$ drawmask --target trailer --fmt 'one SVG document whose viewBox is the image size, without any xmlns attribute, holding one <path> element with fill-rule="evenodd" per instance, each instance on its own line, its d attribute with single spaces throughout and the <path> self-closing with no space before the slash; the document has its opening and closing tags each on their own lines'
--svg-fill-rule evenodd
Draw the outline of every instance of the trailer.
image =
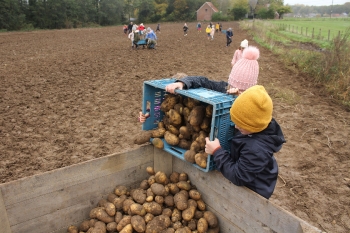
<svg viewBox="0 0 350 233">
<path fill-rule="evenodd" d="M 88 219 L 90 210 L 95 207 L 101 198 L 105 198 L 118 185 L 125 185 L 131 187 L 137 186 L 143 180 L 149 177 L 146 171 L 147 166 L 153 166 L 156 171 L 162 171 L 169 175 L 174 171 L 187 173 L 190 180 L 202 194 L 203 200 L 207 206 L 218 218 L 221 232 L 258 233 L 264 232 L 295 233 L 318 233 L 322 231 L 276 205 L 247 188 L 235 186 L 223 177 L 221 173 L 215 170 L 208 172 L 204 172 L 185 161 L 163 150 L 156 148 L 152 145 L 144 145 L 136 149 L 114 154 L 36 175 L 5 183 L 0 185 L 0 213 L 1 233 L 61 233 L 66 232 L 69 225 L 79 225 L 83 220 Z"/>
</svg>

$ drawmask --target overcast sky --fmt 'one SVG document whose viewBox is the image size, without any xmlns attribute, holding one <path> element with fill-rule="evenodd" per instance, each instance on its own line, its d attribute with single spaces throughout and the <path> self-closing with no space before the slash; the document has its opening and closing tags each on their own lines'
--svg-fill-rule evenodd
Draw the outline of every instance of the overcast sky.
<svg viewBox="0 0 350 233">
<path fill-rule="evenodd" d="M 341 5 L 347 2 L 350 2 L 350 0 L 306 0 L 308 1 L 302 0 L 284 0 L 284 4 L 286 5 L 287 4 L 292 5 L 299 4 L 319 6 L 331 6 L 333 1 L 333 5 Z"/>
</svg>

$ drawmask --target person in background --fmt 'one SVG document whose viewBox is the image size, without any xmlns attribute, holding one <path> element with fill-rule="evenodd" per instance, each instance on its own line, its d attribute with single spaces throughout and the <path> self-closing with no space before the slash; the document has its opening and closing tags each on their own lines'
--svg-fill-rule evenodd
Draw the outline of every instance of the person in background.
<svg viewBox="0 0 350 233">
<path fill-rule="evenodd" d="M 201 32 L 201 23 L 199 21 L 197 24 L 197 32 Z"/>
<path fill-rule="evenodd" d="M 244 53 L 242 59 L 238 61 L 232 69 L 229 77 L 227 82 L 223 81 L 217 81 L 211 80 L 206 77 L 202 76 L 188 76 L 182 73 L 178 76 L 175 76 L 176 79 L 174 83 L 168 84 L 165 88 L 166 92 L 170 93 L 175 94 L 177 89 L 181 90 L 184 89 L 198 88 L 201 87 L 212 90 L 237 96 L 241 94 L 245 90 L 252 86 L 256 85 L 257 83 L 259 72 L 259 68 L 258 59 L 260 55 L 259 49 L 255 47 L 251 46 L 244 50 Z M 141 112 L 139 114 L 139 120 L 142 124 L 148 118 Z"/>
<path fill-rule="evenodd" d="M 237 130 L 231 140 L 231 144 L 230 151 L 225 150 L 220 146 L 220 141 L 216 138 L 212 141 L 206 138 L 205 152 L 213 156 L 217 170 L 221 172 L 223 176 L 237 186 L 244 186 L 259 194 L 267 199 L 271 197 L 276 185 L 278 176 L 278 165 L 273 153 L 278 152 L 286 141 L 280 126 L 272 116 L 273 108 L 273 102 L 263 86 L 256 85 L 249 88 L 236 98 L 231 107 L 230 112 L 230 117 Z"/>
<path fill-rule="evenodd" d="M 231 45 L 233 35 L 232 28 L 228 28 L 226 32 L 226 35 L 227 43 L 226 47 L 230 46 L 230 43 Z"/>
<path fill-rule="evenodd" d="M 210 35 L 211 31 L 211 27 L 209 24 L 206 29 L 206 33 L 207 35 L 209 41 L 211 37 Z"/>
<path fill-rule="evenodd" d="M 217 32 L 219 32 L 220 25 L 219 21 L 215 26 L 216 33 Z"/>
<path fill-rule="evenodd" d="M 160 33 L 160 24 L 158 23 L 156 28 L 156 32 L 158 32 L 159 31 Z"/>
<path fill-rule="evenodd" d="M 141 23 L 138 28 L 139 32 L 140 38 L 144 37 L 144 33 L 145 27 L 143 24 L 144 23 Z"/>
<path fill-rule="evenodd" d="M 212 41 L 214 38 L 215 30 L 215 26 L 213 25 L 210 32 L 210 37 Z"/>
<path fill-rule="evenodd" d="M 137 50 L 138 46 L 138 41 L 140 40 L 139 31 L 140 30 L 136 30 L 132 32 L 132 35 L 129 34 L 129 38 L 132 40 L 133 44 L 132 48 L 134 48 L 134 46 Z"/>
<path fill-rule="evenodd" d="M 148 50 L 149 49 L 157 49 L 155 47 L 157 43 L 157 41 L 156 40 L 147 38 L 146 41 Z"/>
<path fill-rule="evenodd" d="M 219 30 L 221 33 L 222 29 L 222 25 L 223 24 L 219 23 Z"/>
<path fill-rule="evenodd" d="M 245 38 L 245 40 L 243 40 L 240 44 L 239 48 L 235 51 L 233 58 L 231 62 L 232 68 L 236 62 L 242 58 L 243 51 L 247 46 L 248 48 L 248 42 Z"/>
<path fill-rule="evenodd" d="M 149 26 L 146 31 L 146 34 L 145 39 L 149 39 L 157 41 L 157 39 L 158 39 L 156 34 L 154 32 Z"/>
<path fill-rule="evenodd" d="M 128 33 L 130 34 L 132 32 L 133 26 L 133 22 L 130 22 L 128 25 Z"/>
<path fill-rule="evenodd" d="M 185 36 L 187 36 L 187 32 L 189 28 L 188 27 L 186 22 L 183 27 L 184 35 Z"/>
<path fill-rule="evenodd" d="M 126 36 L 128 32 L 128 26 L 127 25 L 123 25 L 123 31 Z"/>
</svg>

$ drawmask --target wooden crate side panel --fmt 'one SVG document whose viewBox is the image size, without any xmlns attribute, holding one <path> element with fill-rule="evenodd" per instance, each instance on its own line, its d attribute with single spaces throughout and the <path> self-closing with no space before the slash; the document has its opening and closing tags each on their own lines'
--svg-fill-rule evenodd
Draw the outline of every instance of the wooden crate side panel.
<svg viewBox="0 0 350 233">
<path fill-rule="evenodd" d="M 257 222 L 265 229 L 268 227 L 277 232 L 283 232 L 294 233 L 304 232 L 305 226 L 308 226 L 308 232 L 321 232 L 320 230 L 295 216 L 270 202 L 266 199 L 260 196 L 254 192 L 244 187 L 239 187 L 233 184 L 225 178 L 224 178 L 220 172 L 214 171 L 207 173 L 201 172 L 200 170 L 196 171 L 190 168 L 192 166 L 184 161 L 178 159 L 174 159 L 174 170 L 187 171 L 192 182 L 197 186 L 205 183 L 209 185 L 211 189 L 218 193 L 220 198 L 215 201 L 211 195 L 208 201 L 211 203 L 220 201 L 220 199 L 224 199 L 228 200 L 236 206 L 247 214 L 248 218 Z M 240 212 L 238 216 L 239 217 L 244 212 Z M 218 213 L 223 210 L 217 209 Z M 234 224 L 238 224 L 236 220 Z M 246 231 L 248 230 L 242 227 Z M 203 190 L 202 193 L 206 191 Z"/>
<path fill-rule="evenodd" d="M 154 148 L 154 168 L 155 172 L 160 171 L 164 172 L 168 177 L 172 172 L 173 170 L 173 156 L 167 152 L 162 149 Z"/>
<path fill-rule="evenodd" d="M 119 154 L 115 154 L 74 165 L 55 170 L 38 175 L 28 177 L 15 181 L 0 185 L 0 187 L 3 192 L 4 201 L 6 206 L 48 193 L 72 186 L 76 184 L 89 181 L 99 177 L 105 176 L 115 172 L 149 162 L 153 160 L 153 146 L 145 146 L 138 149 Z"/>
<path fill-rule="evenodd" d="M 2 233 L 11 233 L 10 225 L 9 222 L 6 209 L 5 206 L 1 189 L 0 190 L 0 221 L 1 225 L 0 228 Z"/>
</svg>

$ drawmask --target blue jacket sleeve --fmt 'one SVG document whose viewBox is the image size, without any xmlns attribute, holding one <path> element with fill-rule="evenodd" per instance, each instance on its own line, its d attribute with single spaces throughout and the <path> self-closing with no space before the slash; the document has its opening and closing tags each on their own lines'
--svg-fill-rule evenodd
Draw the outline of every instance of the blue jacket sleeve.
<svg viewBox="0 0 350 233">
<path fill-rule="evenodd" d="M 183 83 L 185 84 L 184 89 L 197 88 L 201 87 L 216 91 L 224 93 L 226 93 L 227 83 L 228 82 L 220 81 L 213 81 L 203 76 L 188 76 L 186 77 L 176 81 L 184 82 Z"/>
</svg>

